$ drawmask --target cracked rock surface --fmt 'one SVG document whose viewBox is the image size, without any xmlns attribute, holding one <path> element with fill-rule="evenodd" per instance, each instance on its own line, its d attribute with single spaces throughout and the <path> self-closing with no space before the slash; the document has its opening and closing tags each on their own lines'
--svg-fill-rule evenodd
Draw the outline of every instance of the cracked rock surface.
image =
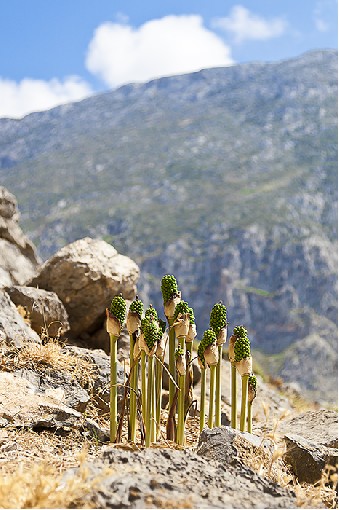
<svg viewBox="0 0 339 510">
<path fill-rule="evenodd" d="M 206 458 L 191 450 L 159 449 L 147 449 L 136 451 L 128 451 L 116 448 L 107 447 L 98 460 L 89 466 L 89 478 L 104 475 L 100 488 L 90 495 L 91 502 L 98 508 L 292 508 L 296 506 L 295 494 L 257 475 L 240 461 L 222 458 L 218 459 Z M 105 478 L 104 474 L 107 467 L 111 468 L 111 471 Z"/>
</svg>

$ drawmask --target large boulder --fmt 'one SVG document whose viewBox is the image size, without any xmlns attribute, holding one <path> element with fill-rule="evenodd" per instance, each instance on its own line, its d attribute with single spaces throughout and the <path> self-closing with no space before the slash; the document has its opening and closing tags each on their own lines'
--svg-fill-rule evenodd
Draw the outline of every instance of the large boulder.
<svg viewBox="0 0 339 510">
<path fill-rule="evenodd" d="M 105 309 L 110 303 L 112 297 L 120 293 L 128 300 L 134 299 L 136 292 L 136 283 L 139 276 L 139 269 L 136 263 L 129 258 L 119 254 L 114 247 L 102 240 L 86 238 L 76 241 L 62 248 L 55 255 L 42 265 L 36 277 L 30 281 L 29 285 L 55 292 L 63 302 L 68 313 L 72 336 L 77 337 L 90 335 L 102 327 L 104 320 Z"/>
<path fill-rule="evenodd" d="M 3 344 L 19 348 L 26 342 L 35 342 L 40 343 L 41 339 L 33 329 L 27 324 L 22 316 L 6 292 L 0 290 L 0 345 Z"/>
<path fill-rule="evenodd" d="M 177 450 L 170 448 L 150 448 L 134 451 L 117 448 L 107 447 L 94 462 L 86 464 L 87 482 L 90 487 L 90 481 L 100 476 L 100 486 L 88 494 L 90 504 L 97 508 L 296 508 L 296 499 L 294 493 L 256 474 L 244 465 L 230 465 L 222 459 L 218 460 L 205 459 L 189 449 Z M 64 475 L 74 476 L 74 470 Z M 103 477 L 105 470 L 107 475 Z"/>
<path fill-rule="evenodd" d="M 43 334 L 47 337 L 57 337 L 62 335 L 69 330 L 68 314 L 62 302 L 54 292 L 50 292 L 32 287 L 18 286 L 14 286 L 6 289 L 11 300 L 15 305 L 24 307 L 27 311 L 32 329 L 39 334 Z"/>
<path fill-rule="evenodd" d="M 7 373 L 0 373 L 0 392 L 2 396 L 0 407 L 0 427 L 8 425 L 15 427 L 21 427 L 24 423 L 26 427 L 37 428 L 50 428 L 74 425 L 81 417 L 80 413 L 62 403 L 61 393 L 57 389 L 46 391 L 37 391 L 36 385 L 27 379 L 17 374 Z"/>
<path fill-rule="evenodd" d="M 21 285 L 27 280 L 33 277 L 36 272 L 39 262 L 34 245 L 31 242 L 22 231 L 19 225 L 19 215 L 16 198 L 5 188 L 0 185 L 0 287 L 8 286 L 17 284 Z"/>
<path fill-rule="evenodd" d="M 325 469 L 331 469 L 337 473 L 338 469 L 338 416 L 337 412 L 324 409 L 316 411 L 309 411 L 301 414 L 289 420 L 283 421 L 279 426 L 279 431 L 284 434 L 284 439 L 286 446 L 286 452 L 284 455 L 285 462 L 289 464 L 292 470 L 300 482 L 315 483 L 321 479 Z"/>
</svg>

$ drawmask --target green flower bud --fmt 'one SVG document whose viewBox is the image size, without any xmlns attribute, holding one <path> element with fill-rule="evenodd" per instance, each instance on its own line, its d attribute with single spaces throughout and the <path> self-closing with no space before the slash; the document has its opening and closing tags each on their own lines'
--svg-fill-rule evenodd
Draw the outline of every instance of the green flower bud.
<svg viewBox="0 0 339 510">
<path fill-rule="evenodd" d="M 163 303 L 166 304 L 174 295 L 178 293 L 178 289 L 177 282 L 174 276 L 172 275 L 164 275 L 161 282 L 161 290 L 163 298 Z"/>
<path fill-rule="evenodd" d="M 189 307 L 188 309 L 190 324 L 191 325 L 195 324 L 195 319 L 194 312 L 193 308 L 191 308 Z"/>
<path fill-rule="evenodd" d="M 118 320 L 121 326 L 122 326 L 125 320 L 126 314 L 126 303 L 124 299 L 121 294 L 119 296 L 115 296 L 112 300 L 110 307 L 110 312 L 114 318 L 115 317 Z"/>
<path fill-rule="evenodd" d="M 204 333 L 203 337 L 198 347 L 198 351 L 197 352 L 199 359 L 203 366 L 205 366 L 205 350 L 214 343 L 216 343 L 217 338 L 215 332 L 211 329 L 207 329 Z"/>
<path fill-rule="evenodd" d="M 154 319 L 156 321 L 158 321 L 158 315 L 156 310 L 151 303 L 149 307 L 145 312 L 145 318 Z"/>
<path fill-rule="evenodd" d="M 217 336 L 221 329 L 226 327 L 227 323 L 227 310 L 226 306 L 221 303 L 223 302 L 219 302 L 214 305 L 211 311 L 210 318 L 210 326 L 216 334 Z"/>
<path fill-rule="evenodd" d="M 250 349 L 250 342 L 248 338 L 249 337 L 241 337 L 236 340 L 236 341 L 234 345 L 234 354 L 235 362 L 238 362 L 245 358 L 249 358 L 251 354 Z"/>
<path fill-rule="evenodd" d="M 238 338 L 243 338 L 247 337 L 247 331 L 245 327 L 241 325 L 240 326 L 236 326 L 233 331 L 234 335 Z"/>
<path fill-rule="evenodd" d="M 251 387 L 252 391 L 256 392 L 257 384 L 257 380 L 255 375 L 250 375 L 248 381 L 248 386 Z"/>
<path fill-rule="evenodd" d="M 197 351 L 197 354 L 200 362 L 203 367 L 205 367 L 205 360 L 204 355 L 205 349 L 203 345 L 202 340 L 199 344 Z"/>
<path fill-rule="evenodd" d="M 139 299 L 137 295 L 136 298 L 133 302 L 132 300 L 132 302 L 129 309 L 130 311 L 138 314 L 139 318 L 141 318 L 143 311 L 144 306 L 142 301 L 140 300 Z"/>
<path fill-rule="evenodd" d="M 179 346 L 178 346 L 176 350 L 175 351 L 175 356 L 176 358 L 180 356 L 183 356 L 185 353 L 183 348 Z"/>
<path fill-rule="evenodd" d="M 179 314 L 185 315 L 185 314 L 189 313 L 190 307 L 189 309 L 188 303 L 184 301 L 180 301 L 176 306 L 175 308 L 174 315 L 174 321 L 176 320 Z"/>
<path fill-rule="evenodd" d="M 150 318 L 145 317 L 145 318 L 141 320 L 141 328 L 146 344 L 150 351 L 154 347 L 157 342 L 159 338 L 159 329 L 160 329 L 156 321 L 155 321 Z"/>
</svg>

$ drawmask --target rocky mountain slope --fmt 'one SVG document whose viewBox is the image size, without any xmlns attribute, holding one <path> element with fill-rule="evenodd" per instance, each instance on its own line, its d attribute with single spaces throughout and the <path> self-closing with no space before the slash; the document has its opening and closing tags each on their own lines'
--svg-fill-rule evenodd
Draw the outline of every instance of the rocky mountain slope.
<svg viewBox="0 0 339 510">
<path fill-rule="evenodd" d="M 336 323 L 337 317 L 337 131 L 337 54 L 333 51 L 316 51 L 292 60 L 270 64 L 255 63 L 215 69 L 128 86 L 74 104 L 27 116 L 22 120 L 0 119 L 0 180 L 19 200 L 24 229 L 37 246 L 41 257 L 45 259 L 66 243 L 85 236 L 100 237 L 112 243 L 117 250 L 133 258 L 142 269 L 138 289 L 144 300 L 161 308 L 159 277 L 168 272 L 175 274 L 184 297 L 194 307 L 200 336 L 207 326 L 210 309 L 221 298 L 228 307 L 230 327 L 240 323 L 245 324 L 266 368 L 290 381 L 297 381 L 311 397 L 330 402 L 336 401 L 337 379 Z"/>
</svg>

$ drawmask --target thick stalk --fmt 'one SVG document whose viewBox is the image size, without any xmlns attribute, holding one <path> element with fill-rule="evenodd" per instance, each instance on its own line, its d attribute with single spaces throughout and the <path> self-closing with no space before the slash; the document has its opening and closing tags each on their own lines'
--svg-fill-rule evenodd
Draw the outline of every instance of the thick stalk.
<svg viewBox="0 0 339 510">
<path fill-rule="evenodd" d="M 247 421 L 248 419 L 248 426 L 247 428 L 249 433 L 252 433 L 252 406 L 253 402 L 248 402 L 247 413 L 248 411 Z"/>
<path fill-rule="evenodd" d="M 185 374 L 178 376 L 179 387 L 178 402 L 178 415 L 177 438 L 177 444 L 184 446 L 185 436 L 184 432 L 185 424 L 185 411 L 184 407 L 185 401 L 185 381 L 186 377 Z M 185 337 L 178 337 L 178 341 L 180 348 L 184 350 L 185 346 Z"/>
<path fill-rule="evenodd" d="M 156 435 L 157 431 L 156 426 L 156 391 L 155 370 L 155 360 L 153 357 L 153 372 L 152 385 L 151 406 L 151 424 L 150 422 L 151 430 L 151 442 L 155 442 L 156 440 Z"/>
<path fill-rule="evenodd" d="M 210 366 L 210 385 L 209 404 L 208 428 L 213 428 L 214 422 L 215 399 L 215 394 L 216 370 L 216 366 L 214 366 L 216 365 Z"/>
<path fill-rule="evenodd" d="M 160 436 L 160 428 L 161 412 L 162 390 L 162 366 L 161 361 L 157 359 L 156 362 L 155 368 L 156 390 L 156 410 L 155 414 L 156 420 L 156 439 L 159 440 Z"/>
<path fill-rule="evenodd" d="M 146 428 L 146 411 L 147 393 L 146 364 L 146 355 L 145 351 L 141 351 L 141 380 L 142 402 L 142 412 L 143 420 Z"/>
<path fill-rule="evenodd" d="M 185 396 L 184 401 L 185 417 L 192 403 L 193 397 L 192 393 L 193 377 L 193 369 L 191 361 L 192 355 L 192 342 L 186 342 L 186 365 L 185 388 Z"/>
<path fill-rule="evenodd" d="M 201 370 L 201 384 L 200 405 L 200 432 L 202 431 L 205 426 L 205 403 L 206 383 L 206 369 L 204 368 L 202 369 Z"/>
<path fill-rule="evenodd" d="M 216 379 L 215 412 L 215 426 L 220 428 L 221 424 L 221 370 L 222 354 L 222 350 L 223 348 L 221 344 L 219 347 L 218 345 L 218 363 L 216 369 Z"/>
<path fill-rule="evenodd" d="M 235 429 L 237 428 L 237 374 L 236 367 L 234 363 L 232 363 L 231 366 L 231 427 Z"/>
<path fill-rule="evenodd" d="M 129 440 L 135 443 L 136 439 L 136 401 L 137 381 L 136 377 L 137 371 L 138 366 L 134 362 L 133 352 L 136 339 L 136 333 L 132 333 L 134 334 L 130 334 L 130 404 L 129 427 Z"/>
<path fill-rule="evenodd" d="M 249 375 L 247 374 L 242 376 L 242 397 L 241 406 L 240 427 L 240 431 L 243 432 L 245 431 L 246 418 L 246 414 L 248 398 L 248 381 Z"/>
<path fill-rule="evenodd" d="M 173 318 L 168 318 L 169 328 L 169 371 L 174 381 L 176 381 L 176 373 L 175 352 L 175 330 L 172 326 L 174 321 Z M 171 408 L 175 392 L 175 385 L 174 383 L 170 378 L 169 383 L 169 408 Z"/>
<path fill-rule="evenodd" d="M 110 333 L 110 442 L 115 442 L 117 433 L 117 343 L 118 337 Z"/>
<path fill-rule="evenodd" d="M 148 359 L 148 365 L 147 388 L 147 393 L 146 416 L 146 447 L 150 447 L 152 432 L 152 418 L 153 420 L 152 411 L 152 403 L 154 392 L 153 393 L 154 379 L 153 375 L 154 359 L 151 355 Z"/>
</svg>

